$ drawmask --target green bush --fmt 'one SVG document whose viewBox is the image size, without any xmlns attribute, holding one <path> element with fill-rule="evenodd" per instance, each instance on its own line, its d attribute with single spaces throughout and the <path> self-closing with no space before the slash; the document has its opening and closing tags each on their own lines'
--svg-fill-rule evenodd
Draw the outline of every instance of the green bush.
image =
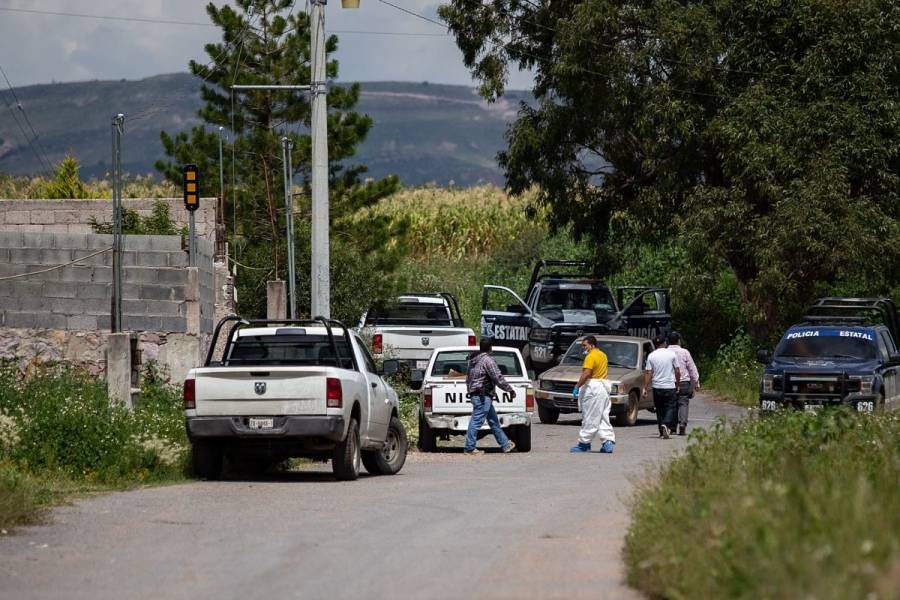
<svg viewBox="0 0 900 600">
<path fill-rule="evenodd" d="M 45 484 L 37 478 L 26 473 L 5 461 L 0 461 L 0 527 L 8 527 L 33 522 L 39 515 L 42 507 L 49 499 L 50 493 Z"/>
<path fill-rule="evenodd" d="M 758 402 L 759 385 L 763 369 L 762 365 L 756 362 L 756 352 L 757 348 L 750 336 L 740 329 L 729 343 L 721 345 L 714 359 L 708 363 L 708 373 L 703 375 L 706 387 L 711 391 L 739 404 L 746 406 L 755 406 Z"/>
<path fill-rule="evenodd" d="M 897 567 L 900 563 L 900 442 L 900 415 L 893 413 L 871 416 L 839 411 L 818 415 L 789 412 L 766 418 L 743 420 L 730 427 L 720 424 L 706 431 L 695 430 L 686 452 L 659 470 L 659 477 L 638 490 L 624 552 L 630 583 L 653 597 L 680 598 L 896 598 L 900 589 Z"/>
</svg>

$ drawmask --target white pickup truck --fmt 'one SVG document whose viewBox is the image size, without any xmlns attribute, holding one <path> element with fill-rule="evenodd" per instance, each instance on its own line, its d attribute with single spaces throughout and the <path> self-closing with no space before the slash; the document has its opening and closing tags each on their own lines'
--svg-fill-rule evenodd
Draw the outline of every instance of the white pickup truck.
<svg viewBox="0 0 900 600">
<path fill-rule="evenodd" d="M 407 365 L 410 370 L 425 370 L 434 349 L 455 346 L 470 346 L 476 343 L 475 333 L 472 329 L 465 326 L 460 314 L 457 301 L 451 294 L 444 292 L 404 294 L 388 302 L 374 304 L 361 318 L 358 329 L 371 343 L 371 349 L 376 358 L 391 358 Z"/>
<path fill-rule="evenodd" d="M 438 438 L 448 440 L 451 435 L 466 435 L 472 411 L 471 400 L 467 397 L 466 380 L 469 356 L 478 350 L 477 345 L 436 349 L 424 372 L 420 392 L 419 419 L 419 446 L 422 451 L 436 451 Z M 508 393 L 498 388 L 495 406 L 501 426 L 516 446 L 518 452 L 528 452 L 531 448 L 531 424 L 534 407 L 534 390 L 522 356 L 516 348 L 495 347 L 491 353 L 505 379 L 515 390 L 515 399 Z M 491 431 L 486 421 L 478 433 L 479 439 Z"/>
<path fill-rule="evenodd" d="M 189 370 L 184 386 L 184 404 L 187 432 L 192 446 L 194 472 L 201 477 L 214 480 L 221 475 L 224 456 L 262 466 L 297 456 L 332 461 L 333 474 L 344 481 L 358 478 L 361 462 L 371 474 L 395 474 L 404 466 L 407 449 L 406 433 L 400 421 L 398 395 L 380 375 L 396 372 L 399 364 L 388 360 L 379 371 L 358 335 L 339 322 L 322 318 L 306 321 L 252 321 L 233 316 L 218 322 L 204 367 Z M 212 361 L 220 331 L 230 323 L 221 361 Z"/>
</svg>

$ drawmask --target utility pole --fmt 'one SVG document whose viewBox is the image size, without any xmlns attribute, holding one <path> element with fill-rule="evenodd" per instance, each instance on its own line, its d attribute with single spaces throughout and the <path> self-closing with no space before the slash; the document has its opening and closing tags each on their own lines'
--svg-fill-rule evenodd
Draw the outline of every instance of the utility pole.
<svg viewBox="0 0 900 600">
<path fill-rule="evenodd" d="M 112 168 L 113 190 L 113 275 L 111 317 L 111 333 L 118 333 L 122 332 L 122 300 L 123 260 L 122 203 L 121 162 L 121 138 L 124 132 L 125 116 L 120 113 L 112 118 Z"/>
<path fill-rule="evenodd" d="M 224 127 L 220 126 L 218 129 L 219 175 L 219 196 L 221 203 L 221 210 L 224 212 L 225 208 L 224 201 L 224 175 L 223 152 L 223 133 Z M 234 222 L 236 225 L 236 210 L 235 212 Z M 223 214 L 222 218 L 223 224 L 225 221 L 224 214 Z"/>
<path fill-rule="evenodd" d="M 312 164 L 311 180 L 312 196 L 311 234 L 311 316 L 330 317 L 329 219 L 327 123 L 326 78 L 326 61 L 324 19 L 326 0 L 311 0 L 311 87 L 312 97 L 311 118 Z"/>
<path fill-rule="evenodd" d="M 287 249 L 287 272 L 288 310 L 288 315 L 291 320 L 296 319 L 296 282 L 294 248 L 293 199 L 292 185 L 293 181 L 292 156 L 293 141 L 287 137 L 282 137 L 285 201 L 285 218 Z"/>
</svg>

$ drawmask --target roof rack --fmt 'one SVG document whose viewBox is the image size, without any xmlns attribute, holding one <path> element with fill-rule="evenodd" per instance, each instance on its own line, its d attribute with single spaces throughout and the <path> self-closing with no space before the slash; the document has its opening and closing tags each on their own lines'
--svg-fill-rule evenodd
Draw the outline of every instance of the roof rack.
<svg viewBox="0 0 900 600">
<path fill-rule="evenodd" d="M 542 274 L 541 271 L 549 267 L 555 267 L 580 268 L 585 269 L 589 268 L 589 263 L 585 260 L 559 259 L 540 259 L 536 264 L 533 270 L 526 294 L 532 289 L 539 280 L 552 277 L 576 277 L 589 278 L 594 275 L 587 273 L 573 273 L 562 274 L 556 271 Z"/>
<path fill-rule="evenodd" d="M 881 323 L 888 327 L 895 342 L 900 341 L 897 336 L 900 331 L 900 321 L 895 304 L 891 299 L 882 297 L 859 298 L 839 297 L 824 297 L 816 300 L 809 308 L 804 318 L 806 322 L 819 324 L 828 322 L 841 324 L 866 325 Z"/>
<path fill-rule="evenodd" d="M 246 319 L 237 315 L 230 315 L 220 320 L 216 326 L 204 365 L 209 366 L 212 360 L 221 330 L 226 323 L 235 322 L 229 331 L 223 354 L 223 358 L 228 356 L 234 341 L 236 332 L 242 328 L 255 327 L 267 327 L 275 325 L 300 326 L 323 326 L 326 330 L 333 354 L 336 367 L 341 368 L 345 359 L 340 357 L 332 328 L 336 326 L 343 329 L 343 336 L 348 348 L 351 368 L 358 369 L 352 348 L 349 328 L 340 321 L 319 316 L 312 319 L 301 320 L 279 319 Z"/>
</svg>

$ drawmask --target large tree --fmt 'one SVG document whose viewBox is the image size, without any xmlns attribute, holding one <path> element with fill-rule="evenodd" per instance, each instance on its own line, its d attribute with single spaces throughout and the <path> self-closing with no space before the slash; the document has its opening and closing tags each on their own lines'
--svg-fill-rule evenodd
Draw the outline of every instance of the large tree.
<svg viewBox="0 0 900 600">
<path fill-rule="evenodd" d="M 821 289 L 846 281 L 855 291 L 884 292 L 898 284 L 900 240 L 900 4 L 892 0 L 649 0 L 490 0 L 452 0 L 440 9 L 488 99 L 502 95 L 510 68 L 534 70 L 536 106 L 523 105 L 508 133 L 508 149 L 500 154 L 510 191 L 520 192 L 535 184 L 558 224 L 569 223 L 599 243 L 601 268 L 614 269 L 609 248 L 626 236 L 660 240 L 677 234 L 691 252 L 692 268 L 727 269 L 734 274 L 758 335 L 763 336 Z"/>
<path fill-rule="evenodd" d="M 311 151 L 309 98 L 304 91 L 230 90 L 233 84 L 310 84 L 310 18 L 294 0 L 237 0 L 233 6 L 209 4 L 206 9 L 212 22 L 222 30 L 222 42 L 206 44 L 208 62 L 189 61 L 190 71 L 205 82 L 200 89 L 205 104 L 198 113 L 205 124 L 174 136 L 161 132 L 161 140 L 169 161 L 158 161 L 156 167 L 170 181 L 181 183 L 181 165 L 193 162 L 204 172 L 202 194 L 218 196 L 218 127 L 224 127 L 232 145 L 225 146 L 226 216 L 237 215 L 236 226 L 226 218 L 228 232 L 237 231 L 232 243 L 249 269 L 239 270 L 239 301 L 245 313 L 264 313 L 264 279 L 286 276 L 284 256 L 284 200 L 281 138 L 286 136 L 293 141 L 292 159 L 301 193 L 296 195 L 298 298 L 301 311 L 308 310 L 309 243 L 308 230 Z M 366 166 L 348 163 L 373 125 L 371 117 L 354 112 L 361 91 L 358 84 L 343 86 L 331 83 L 338 77 L 338 62 L 330 57 L 337 49 L 337 36 L 326 39 L 328 94 L 329 185 L 333 234 L 333 281 L 336 303 L 342 296 L 341 285 L 360 286 L 354 267 L 388 269 L 395 260 L 385 255 L 392 232 L 384 220 L 371 222 L 364 232 L 343 228 L 347 216 L 397 190 L 397 177 L 362 181 Z M 359 306 L 333 306 L 337 315 L 351 317 Z"/>
</svg>

